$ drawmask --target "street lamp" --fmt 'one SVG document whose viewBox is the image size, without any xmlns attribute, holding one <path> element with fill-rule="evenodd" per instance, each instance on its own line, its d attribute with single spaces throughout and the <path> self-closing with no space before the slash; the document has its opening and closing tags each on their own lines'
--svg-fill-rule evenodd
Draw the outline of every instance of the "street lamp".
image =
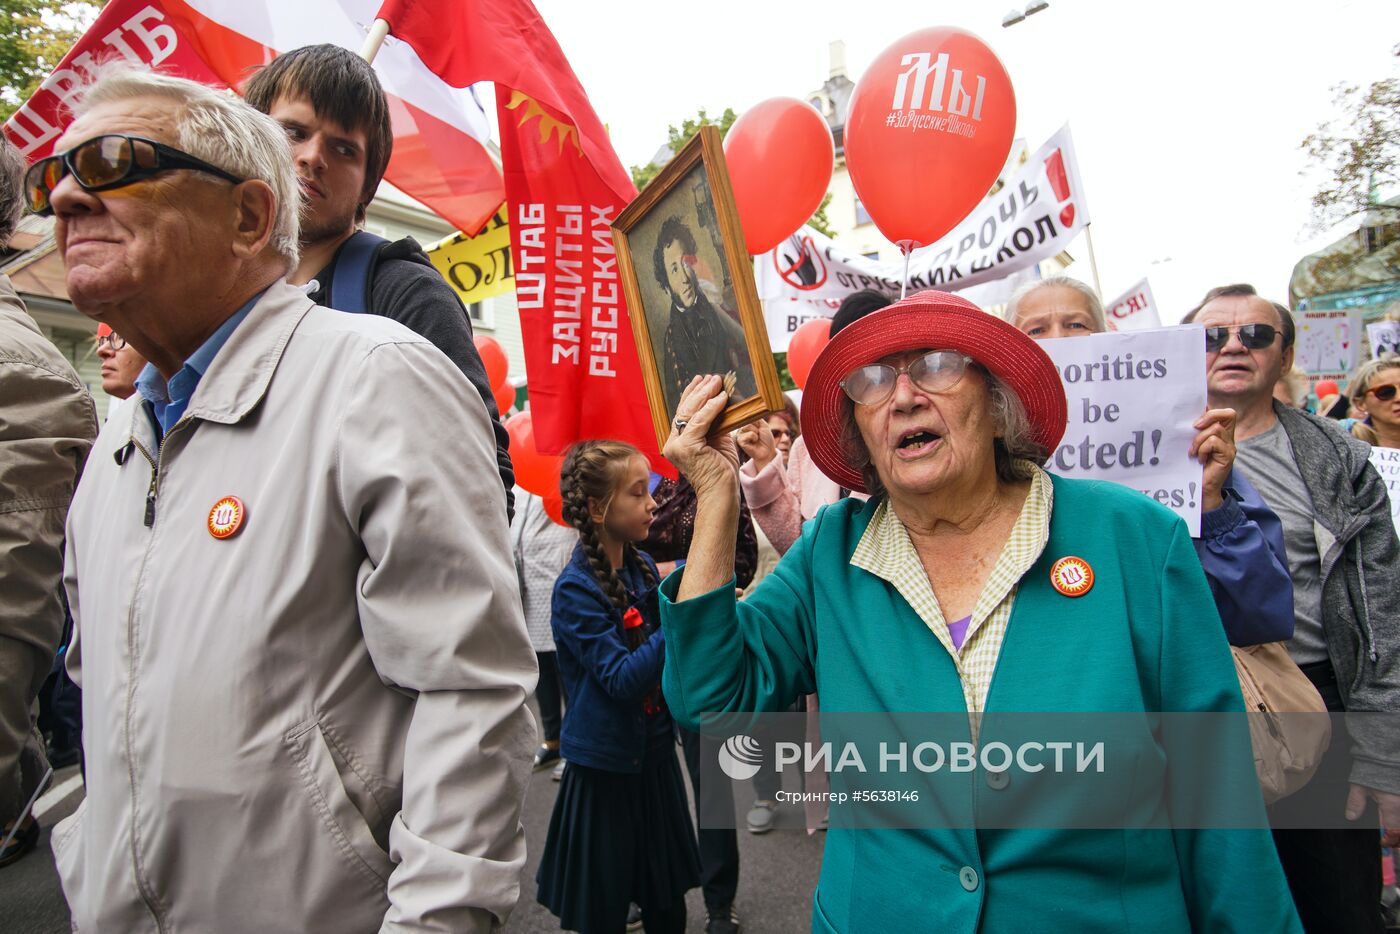
<svg viewBox="0 0 1400 934">
<path fill-rule="evenodd" d="M 1042 11 L 1048 8 L 1049 4 L 1048 0 L 1033 0 L 1023 10 L 1014 7 L 1004 17 L 1002 21 L 1003 28 L 1008 28 L 1023 21 L 1026 17 Z"/>
</svg>

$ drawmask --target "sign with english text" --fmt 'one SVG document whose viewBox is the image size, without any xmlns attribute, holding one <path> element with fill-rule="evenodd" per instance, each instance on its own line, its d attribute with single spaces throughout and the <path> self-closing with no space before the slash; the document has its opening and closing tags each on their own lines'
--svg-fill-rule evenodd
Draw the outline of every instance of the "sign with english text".
<svg viewBox="0 0 1400 934">
<path fill-rule="evenodd" d="M 1004 179 L 1003 187 L 979 203 L 975 210 L 946 237 L 909 255 L 908 292 L 932 288 L 951 292 L 1000 279 L 1063 252 L 1091 220 L 1068 124 Z M 806 225 L 771 251 L 755 258 L 755 277 L 760 299 L 768 303 L 796 299 L 840 301 L 852 293 L 869 287 L 898 299 L 905 274 L 904 259 L 887 262 L 863 256 Z"/>
<path fill-rule="evenodd" d="M 1188 452 L 1197 432 L 1193 426 L 1206 409 L 1204 328 L 1170 327 L 1039 341 L 1060 373 L 1067 396 L 1069 418 L 1065 435 L 1045 466 L 1058 476 L 1112 481 L 1136 489 L 1177 513 L 1186 521 L 1192 537 L 1200 536 L 1203 468 Z"/>
</svg>

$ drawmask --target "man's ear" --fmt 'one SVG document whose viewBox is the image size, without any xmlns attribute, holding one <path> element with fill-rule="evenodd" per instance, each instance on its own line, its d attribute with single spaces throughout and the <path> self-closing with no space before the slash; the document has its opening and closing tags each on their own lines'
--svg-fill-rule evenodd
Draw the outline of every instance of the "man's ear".
<svg viewBox="0 0 1400 934">
<path fill-rule="evenodd" d="M 1286 375 L 1292 370 L 1294 363 L 1296 348 L 1296 343 L 1284 349 L 1282 353 L 1282 373 Z"/>
<path fill-rule="evenodd" d="M 272 238 L 277 218 L 277 204 L 275 194 L 268 184 L 258 179 L 251 179 L 238 184 L 234 189 L 235 205 L 237 220 L 233 243 L 234 254 L 241 258 L 253 258 L 262 253 Z"/>
</svg>

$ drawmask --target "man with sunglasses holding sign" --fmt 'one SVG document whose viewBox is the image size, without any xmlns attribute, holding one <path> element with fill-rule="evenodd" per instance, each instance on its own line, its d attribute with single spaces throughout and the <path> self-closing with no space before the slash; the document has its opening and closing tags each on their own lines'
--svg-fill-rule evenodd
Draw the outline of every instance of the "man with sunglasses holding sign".
<svg viewBox="0 0 1400 934">
<path fill-rule="evenodd" d="M 1385 844 L 1400 844 L 1400 725 L 1393 716 L 1400 705 L 1400 589 L 1395 581 L 1400 552 L 1383 481 L 1368 460 L 1369 446 L 1347 435 L 1338 424 L 1277 403 L 1272 396 L 1274 384 L 1293 365 L 1295 331 L 1288 311 L 1260 297 L 1250 285 L 1232 285 L 1211 290 L 1193 317 L 1206 331 L 1209 405 L 1236 409 L 1237 465 L 1282 521 L 1294 592 L 1296 626 L 1289 653 L 1316 686 L 1331 711 L 1372 712 L 1364 720 L 1350 719 L 1344 732 L 1334 732 L 1326 758 L 1307 787 L 1274 805 L 1274 812 L 1343 814 L 1356 829 L 1277 830 L 1274 837 L 1304 926 L 1309 931 L 1381 932 L 1377 895 L 1382 885 L 1377 825 L 1386 827 Z"/>
<path fill-rule="evenodd" d="M 1202 465 L 1201 535 L 1193 540 L 1230 644 L 1247 646 L 1290 639 L 1294 626 L 1292 591 L 1285 563 L 1281 525 L 1249 483 L 1233 469 L 1236 457 L 1234 428 L 1236 412 L 1212 405 L 1193 425 L 1197 432 L 1188 453 Z M 1108 331 L 1101 299 L 1089 285 L 1067 276 L 1056 276 L 1023 285 L 1009 298 L 1006 320 L 1034 340 L 1093 336 Z"/>
<path fill-rule="evenodd" d="M 322 930 L 486 931 L 502 923 L 515 903 L 525 850 L 519 812 L 536 730 L 525 704 L 537 671 L 523 623 L 487 409 L 460 370 L 432 344 L 394 321 L 319 307 L 285 278 L 298 261 L 300 198 L 291 154 L 283 128 L 237 98 L 182 79 L 120 68 L 82 90 L 73 124 L 26 178 L 30 207 L 53 215 L 69 293 L 80 312 L 109 325 L 151 362 L 98 438 L 69 517 L 65 578 L 77 630 L 68 669 L 83 688 L 87 791 L 84 807 L 54 830 L 56 863 L 77 931 Z"/>
</svg>

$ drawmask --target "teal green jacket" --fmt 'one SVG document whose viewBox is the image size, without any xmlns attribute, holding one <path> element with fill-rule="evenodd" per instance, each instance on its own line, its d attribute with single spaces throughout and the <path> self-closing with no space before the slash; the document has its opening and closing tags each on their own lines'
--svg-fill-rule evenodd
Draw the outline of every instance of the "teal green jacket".
<svg viewBox="0 0 1400 934">
<path fill-rule="evenodd" d="M 955 829 L 842 829 L 833 814 L 813 909 L 813 932 L 971 931 L 1124 932 L 1302 932 L 1268 829 Z M 1242 701 L 1223 629 L 1184 522 L 1162 506 L 1120 485 L 1055 478 L 1049 541 L 1039 561 L 1021 581 L 987 700 L 987 716 L 1000 712 L 1241 711 Z M 892 585 L 848 562 L 873 513 L 874 505 L 848 500 L 820 511 L 772 573 L 740 604 L 731 584 L 678 604 L 674 599 L 682 570 L 662 582 L 662 617 L 667 643 L 662 687 L 675 719 L 693 727 L 705 712 L 782 711 L 801 693 L 820 693 L 822 714 L 871 711 L 966 711 L 957 672 L 946 650 Z M 1088 561 L 1096 577 L 1092 590 L 1077 598 L 1064 597 L 1050 585 L 1049 570 L 1058 558 L 1073 555 Z M 1252 758 L 1246 738 L 1241 746 L 1210 751 L 1252 776 Z M 982 776 L 967 776 L 968 795 L 987 794 Z M 1252 796 L 1252 809 L 1262 816 L 1262 801 Z"/>
</svg>

